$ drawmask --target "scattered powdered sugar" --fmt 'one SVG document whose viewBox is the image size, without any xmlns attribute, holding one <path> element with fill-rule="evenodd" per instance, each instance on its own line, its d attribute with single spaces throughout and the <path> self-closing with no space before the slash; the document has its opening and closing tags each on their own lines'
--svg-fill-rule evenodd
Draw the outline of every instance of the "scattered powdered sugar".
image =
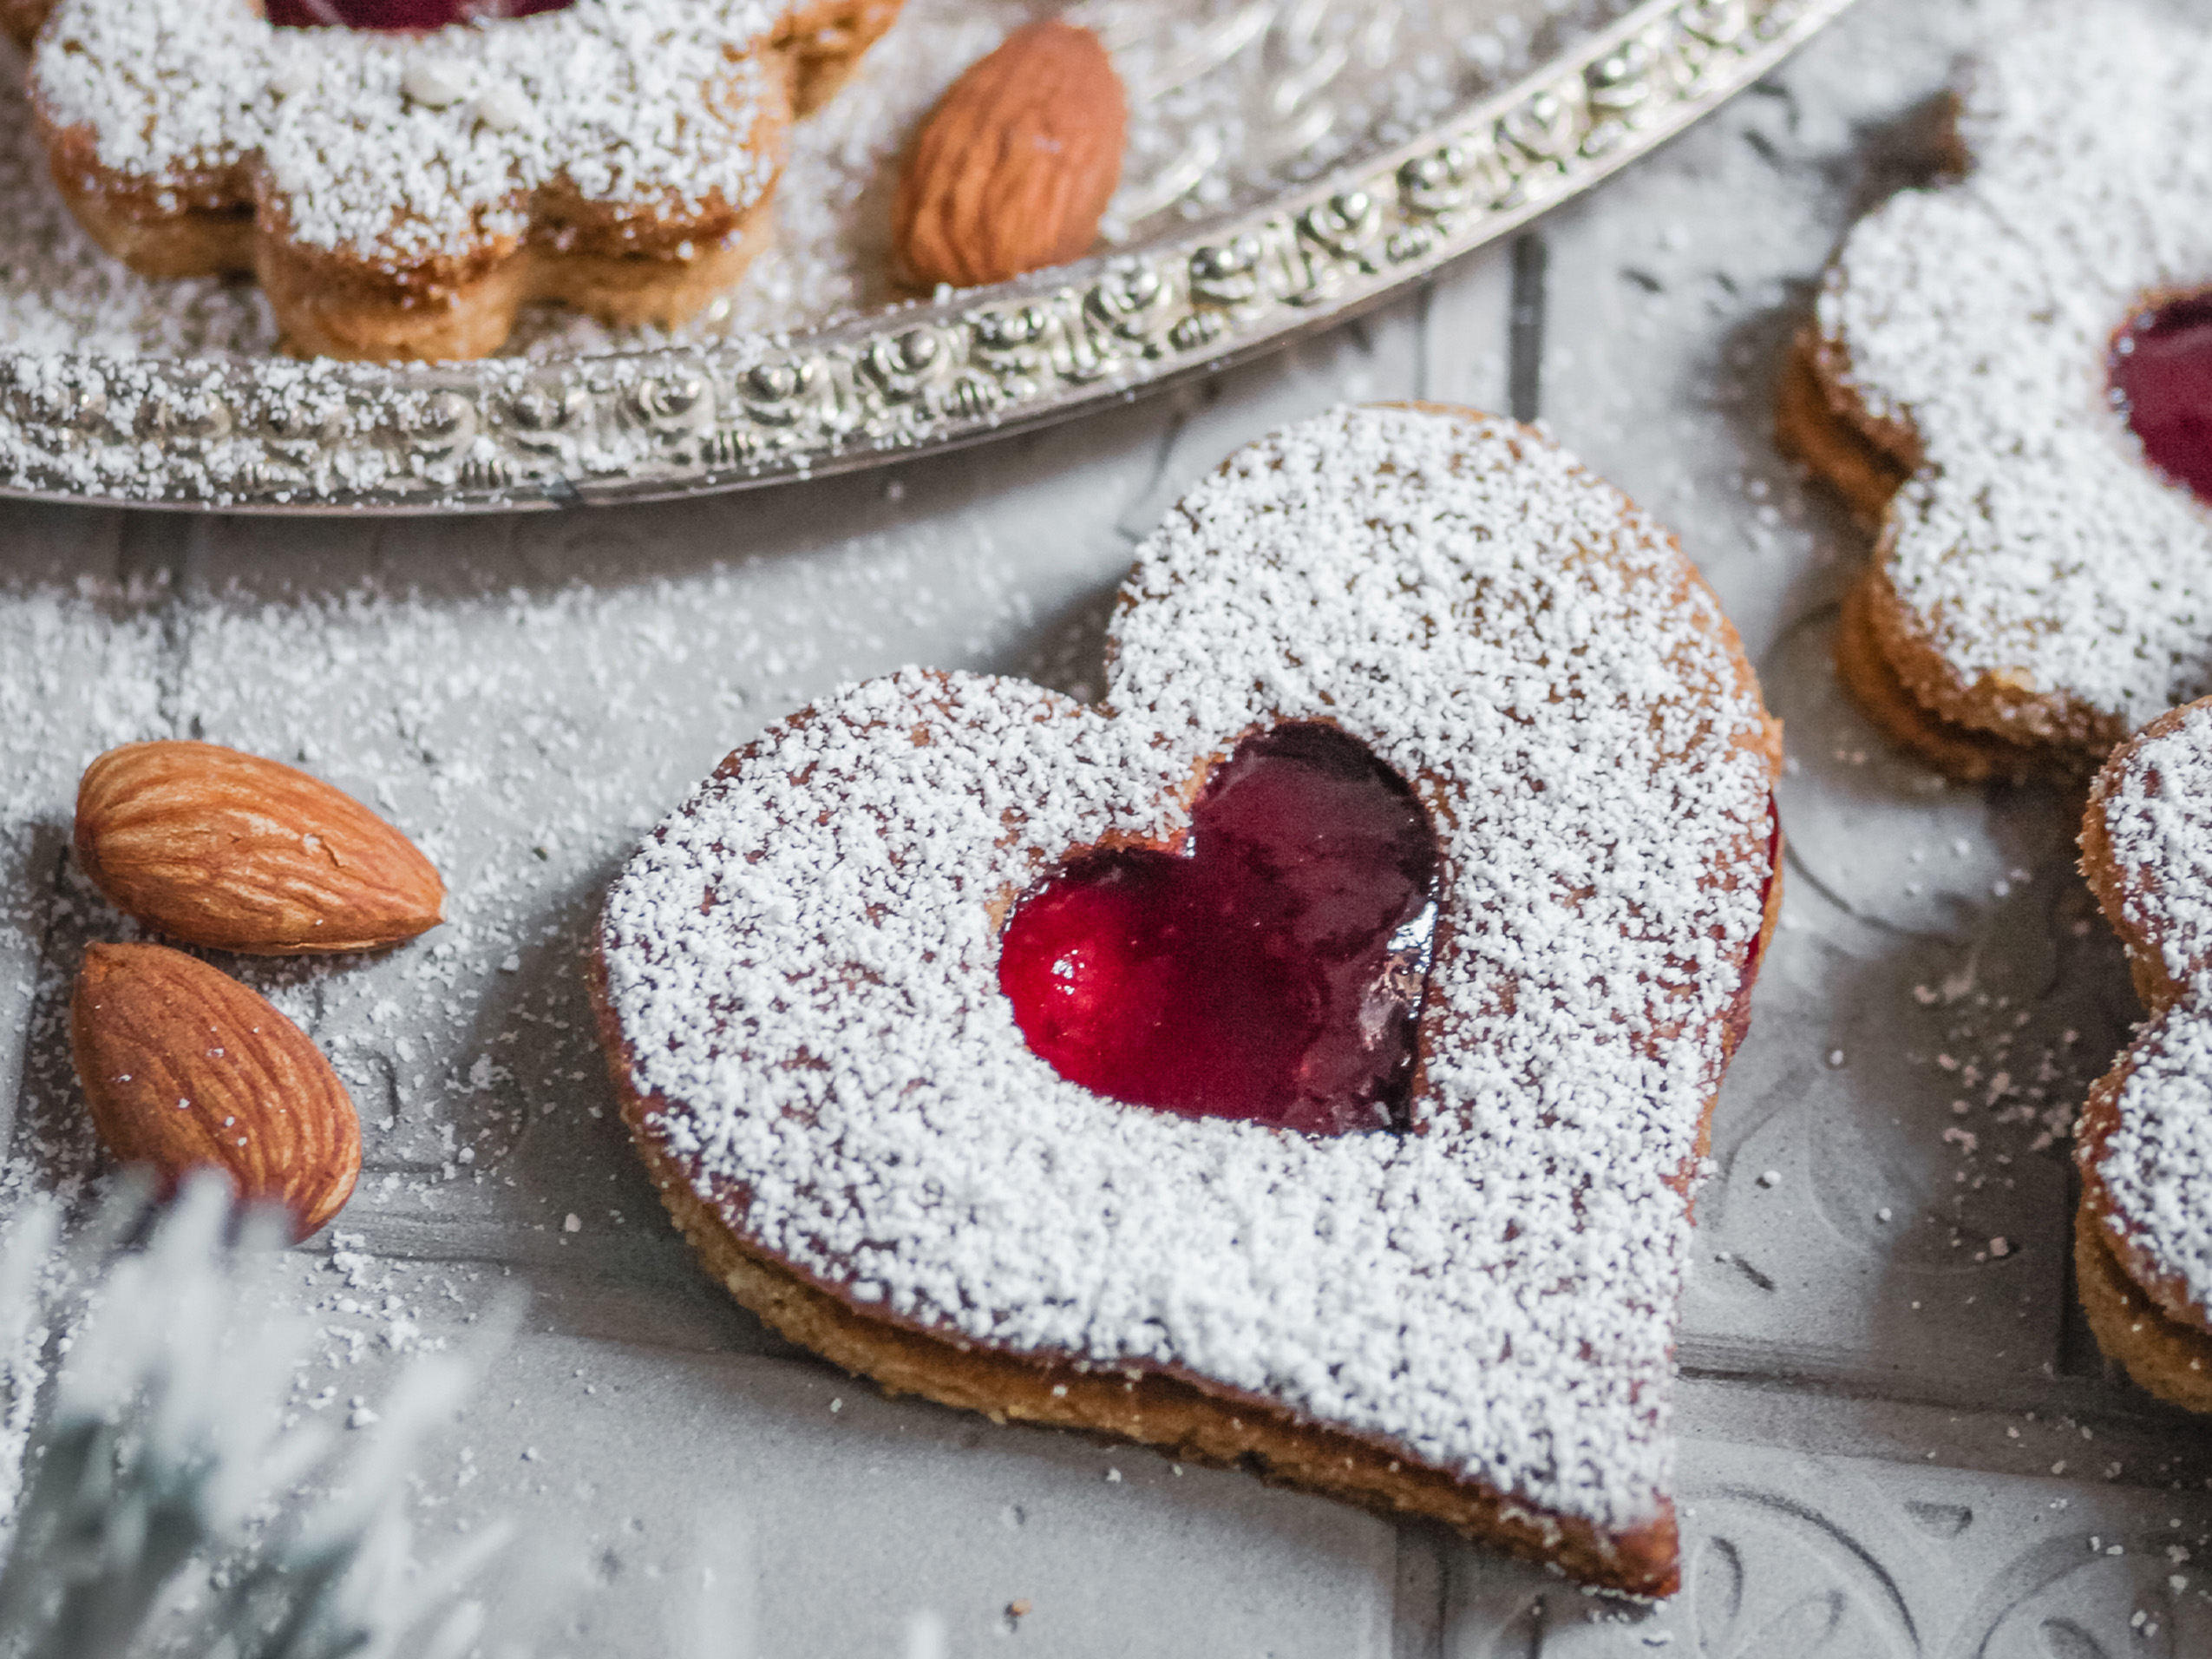
<svg viewBox="0 0 2212 1659">
<path fill-rule="evenodd" d="M 1012 654 L 1036 626 L 1036 593 L 994 538 L 893 526 L 802 557 L 710 558 L 682 545 L 683 527 L 651 531 L 520 520 L 492 546 L 478 527 L 412 527 L 396 540 L 363 526 L 320 526 L 304 550 L 296 527 L 231 525 L 220 541 L 162 517 L 119 528 L 111 517 L 17 508 L 0 585 L 0 1218 L 40 1192 L 82 1211 L 105 1172 L 73 1073 L 67 1026 L 71 981 L 87 942 L 139 936 L 89 886 L 68 851 L 77 776 L 101 750 L 146 738 L 197 736 L 297 764 L 354 794 L 414 837 L 448 880 L 446 925 L 396 951 L 317 960 L 217 957 L 218 966 L 269 999 L 328 1054 L 362 1117 L 364 1172 L 334 1232 L 287 1258 L 271 1295 L 313 1318 L 323 1361 L 302 1380 L 304 1400 L 333 1387 L 339 1408 L 389 1357 L 440 1340 L 487 1308 L 509 1268 L 584 1275 L 647 1256 L 665 1331 L 693 1332 L 687 1272 L 612 1111 L 579 967 L 608 875 L 657 816 L 732 740 L 843 677 L 899 659 L 885 636 L 896 621 L 965 654 Z M 127 581 L 70 572 L 113 570 L 119 533 L 133 552 Z M 711 515 L 687 532 L 725 548 L 731 532 Z M 1080 671 L 1096 676 L 1095 628 L 1084 614 Z M 604 549 L 604 562 L 562 563 L 577 539 Z"/>
<path fill-rule="evenodd" d="M 1605 1528 L 1652 1518 L 1671 1483 L 1670 1348 L 1689 1220 L 1674 1190 L 1724 1061 L 1720 1028 L 1760 924 L 1769 789 L 1757 701 L 1738 680 L 1718 610 L 1662 532 L 1559 450 L 1511 424 L 1371 409 L 1332 412 L 1261 441 L 1190 494 L 1138 555 L 1102 711 L 1019 681 L 907 672 L 852 687 L 773 729 L 658 828 L 613 884 L 600 939 L 637 1089 L 657 1098 L 653 1130 L 735 1227 L 854 1300 L 973 1339 L 1116 1365 L 1181 1365 Z M 1028 1049 L 997 986 L 995 910 L 1059 858 L 1114 831 L 1163 840 L 1188 825 L 1180 788 L 1254 725 L 1309 717 L 1338 721 L 1417 784 L 1443 836 L 1445 912 L 1425 1010 L 1418 1132 L 1319 1139 L 1121 1106 L 1063 1079 Z"/>
<path fill-rule="evenodd" d="M 2133 1243 L 2160 1272 L 2179 1278 L 2195 1305 L 2212 1308 L 2212 705 L 2185 711 L 2173 728 L 2137 744 L 2104 795 L 2104 816 L 2131 927 L 2156 942 L 2169 977 L 2186 989 L 2177 1003 L 2143 1029 L 2130 1052 L 2134 1068 L 2117 1099 L 2118 1125 L 2103 1142 L 2097 1170 Z"/>
<path fill-rule="evenodd" d="M 206 277 L 160 282 L 141 276 L 101 249 L 75 220 L 53 183 L 12 46 L 0 40 L 0 207 L 10 231 L 0 253 L 0 350 L 59 364 L 69 355 L 168 357 L 260 356 L 275 352 L 278 336 L 273 316 L 256 284 Z M 8 458 L 6 440 L 0 438 L 0 462 Z"/>
<path fill-rule="evenodd" d="M 1854 389 L 1875 415 L 1910 423 L 1926 462 L 1891 508 L 1887 569 L 1896 591 L 1965 684 L 1987 675 L 2130 728 L 2212 686 L 2212 521 L 2185 492 L 2156 476 L 2105 393 L 2111 336 L 2146 294 L 2204 285 L 2212 270 L 2212 39 L 2200 20 L 2130 4 L 2052 7 L 1993 48 L 1965 94 L 1960 132 L 1975 163 L 1968 178 L 1895 197 L 1853 230 L 1819 303 L 1819 327 L 1846 352 Z"/>
<path fill-rule="evenodd" d="M 211 176 L 255 166 L 260 217 L 308 246 L 402 263 L 466 253 L 521 234 L 530 220 L 531 193 L 552 185 L 628 212 L 663 216 L 717 198 L 737 209 L 756 201 L 774 181 L 778 157 L 751 147 L 768 73 L 756 60 L 782 15 L 768 0 L 580 0 L 560 12 L 407 34 L 336 28 L 276 28 L 245 0 L 62 0 L 32 56 L 33 94 L 54 126 L 90 128 L 99 164 L 138 188 L 187 192 Z"/>
</svg>

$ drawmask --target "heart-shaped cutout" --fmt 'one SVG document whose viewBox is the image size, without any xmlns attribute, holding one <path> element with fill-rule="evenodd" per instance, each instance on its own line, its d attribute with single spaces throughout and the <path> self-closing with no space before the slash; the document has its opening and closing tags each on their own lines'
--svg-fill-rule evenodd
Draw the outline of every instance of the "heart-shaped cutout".
<svg viewBox="0 0 2212 1659">
<path fill-rule="evenodd" d="M 1415 1031 L 1435 916 L 1436 836 L 1410 788 L 1357 739 L 1328 725 L 1292 724 L 1247 738 L 1199 795 L 1183 848 L 1125 847 L 1092 853 L 1047 878 L 1014 912 L 1002 935 L 999 980 L 1031 1047 L 1070 1080 L 1122 1102 L 1326 1134 L 1403 1126 L 1411 1080 Z"/>
<path fill-rule="evenodd" d="M 2142 444 L 2145 459 L 2163 475 L 2187 489 L 2200 500 L 2212 504 L 2212 293 L 2194 293 L 2149 305 L 2130 318 L 2115 338 L 2107 363 L 2111 398 Z"/>
<path fill-rule="evenodd" d="M 2172 710 L 2113 753 L 2098 774 L 2083 820 L 2083 871 L 2127 949 L 2137 987 L 2150 1015 L 2111 1071 L 2093 1086 L 2084 1106 L 2075 1148 L 2084 1178 L 2075 1239 L 2078 1290 L 2100 1344 L 2146 1389 L 2193 1410 L 2212 1413 L 2212 698 Z"/>
<path fill-rule="evenodd" d="M 603 1033 L 627 1120 L 677 1221 L 732 1293 L 789 1337 L 887 1386 L 1005 1416 L 1121 1434 L 1393 1511 L 1425 1514 L 1601 1584 L 1662 1594 L 1678 1579 L 1669 1413 L 1673 1318 L 1690 1237 L 1686 1193 L 1775 897 L 1771 789 L 1779 746 L 1732 630 L 1672 539 L 1538 434 L 1469 414 L 1399 409 L 1337 411 L 1251 446 L 1188 495 L 1141 552 L 1112 634 L 1106 703 L 1094 709 L 1020 681 L 910 671 L 840 691 L 737 752 L 641 846 L 610 891 L 595 968 Z M 1365 745 L 1416 795 L 1438 838 L 1436 919 L 1406 1132 L 1310 1136 L 1252 1121 L 1131 1108 L 1062 1075 L 1032 1049 L 1001 986 L 1002 935 L 1021 898 L 1088 855 L 1183 846 L 1207 786 L 1249 738 L 1325 725 Z"/>
<path fill-rule="evenodd" d="M 426 31 L 461 23 L 481 23 L 565 10 L 575 0 L 265 0 L 265 14 L 270 23 L 279 27 L 337 27 L 375 31 Z"/>
</svg>

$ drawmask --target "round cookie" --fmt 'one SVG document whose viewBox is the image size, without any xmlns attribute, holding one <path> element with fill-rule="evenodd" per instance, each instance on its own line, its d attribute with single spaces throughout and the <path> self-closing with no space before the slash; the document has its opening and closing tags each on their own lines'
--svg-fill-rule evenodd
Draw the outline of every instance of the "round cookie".
<svg viewBox="0 0 2212 1659">
<path fill-rule="evenodd" d="M 1779 392 L 1777 434 L 1881 531 L 1875 559 L 1845 614 L 1837 649 L 1840 672 L 1868 715 L 1895 741 L 1961 778 L 2086 776 L 2114 744 L 2167 708 L 2212 690 L 2212 520 L 2200 502 L 2152 467 L 2107 389 L 2116 333 L 2146 304 L 2212 282 L 2212 34 L 2177 16 L 2119 5 L 2050 8 L 1992 48 L 1958 99 L 1955 140 L 1963 174 L 1896 195 L 1855 226 L 1834 260 Z"/>
<path fill-rule="evenodd" d="M 1398 408 L 1337 410 L 1255 443 L 1188 494 L 1141 550 L 1114 626 L 1106 698 L 1094 708 L 1020 681 L 909 670 L 839 692 L 736 752 L 645 843 L 612 884 L 598 942 L 601 1028 L 626 1118 L 678 1223 L 732 1293 L 788 1336 L 887 1387 L 1004 1417 L 1107 1432 L 1391 1511 L 1429 1516 L 1601 1585 L 1663 1595 L 1679 1582 L 1670 1414 L 1675 1310 L 1689 1243 L 1688 1190 L 1778 895 L 1771 797 L 1780 736 L 1718 604 L 1666 532 L 1536 432 L 1468 412 Z M 1181 847 L 1207 775 L 1250 734 L 1319 721 L 1358 739 L 1413 789 L 1436 831 L 1438 905 L 1406 1129 L 1325 1136 L 1120 1104 L 1069 1081 L 1029 1048 L 998 978 L 1001 930 L 1023 895 L 1092 848 Z"/>
<path fill-rule="evenodd" d="M 48 15 L 17 0 L 7 21 L 36 28 L 30 85 L 55 177 L 75 215 L 102 246 L 149 276 L 252 272 L 294 351 L 356 359 L 467 359 L 497 349 L 524 301 L 557 298 L 615 323 L 679 322 L 732 282 L 766 240 L 788 125 L 893 21 L 899 0 L 582 0 L 563 10 L 417 32 L 272 25 L 252 0 L 57 0 Z"/>
<path fill-rule="evenodd" d="M 2212 698 L 2169 711 L 2112 754 L 2093 784 L 2082 833 L 2083 869 L 2127 951 L 2137 990 L 2151 1016 L 2112 1071 L 2094 1086 L 2084 1105 L 2077 1146 L 2084 1187 L 2077 1223 L 2076 1258 L 2080 1295 L 2099 1342 L 2147 1390 L 2191 1409 L 2212 1412 Z"/>
</svg>

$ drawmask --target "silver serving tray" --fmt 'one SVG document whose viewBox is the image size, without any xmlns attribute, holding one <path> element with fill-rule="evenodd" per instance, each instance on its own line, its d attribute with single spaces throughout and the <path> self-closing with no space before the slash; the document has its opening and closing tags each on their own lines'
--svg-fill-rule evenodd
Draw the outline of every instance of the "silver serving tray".
<svg viewBox="0 0 2212 1659">
<path fill-rule="evenodd" d="M 756 337 L 658 351 L 405 368 L 264 358 L 193 359 L 0 353 L 0 495 L 70 502 L 274 512 L 460 512 L 648 501 L 854 469 L 1032 427 L 1234 361 L 1361 311 L 1582 190 L 1663 141 L 1765 72 L 1850 0 L 1648 0 L 1406 142 L 1371 149 L 1313 183 L 1279 190 L 1109 254 L 934 303 L 899 305 L 772 343 Z"/>
</svg>

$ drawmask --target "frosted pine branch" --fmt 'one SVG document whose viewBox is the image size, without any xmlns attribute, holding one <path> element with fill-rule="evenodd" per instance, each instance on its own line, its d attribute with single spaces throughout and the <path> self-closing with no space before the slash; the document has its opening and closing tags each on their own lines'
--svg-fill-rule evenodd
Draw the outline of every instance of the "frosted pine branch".
<svg viewBox="0 0 2212 1659">
<path fill-rule="evenodd" d="M 359 1454 L 340 1459 L 334 1436 L 317 1426 L 282 1429 L 283 1407 L 311 1332 L 254 1304 L 248 1269 L 280 1239 L 278 1227 L 250 1216 L 232 1244 L 232 1211 L 226 1184 L 215 1176 L 189 1182 L 135 1249 L 122 1242 L 146 1227 L 149 1207 L 142 1187 L 122 1191 L 66 1245 L 51 1205 L 35 1203 L 18 1215 L 0 1247 L 0 1403 L 21 1456 L 0 1479 L 0 1498 L 14 1496 L 0 1577 L 0 1659 L 122 1659 L 125 1655 L 206 1655 L 210 1659 L 376 1659 L 396 1650 L 454 1659 L 474 1645 L 481 1615 L 461 1591 L 505 1537 L 494 1529 L 427 1575 L 415 1570 L 401 1499 L 408 1466 L 422 1433 L 451 1418 L 474 1382 L 476 1364 L 444 1354 L 417 1357 L 396 1387 Z"/>
</svg>

